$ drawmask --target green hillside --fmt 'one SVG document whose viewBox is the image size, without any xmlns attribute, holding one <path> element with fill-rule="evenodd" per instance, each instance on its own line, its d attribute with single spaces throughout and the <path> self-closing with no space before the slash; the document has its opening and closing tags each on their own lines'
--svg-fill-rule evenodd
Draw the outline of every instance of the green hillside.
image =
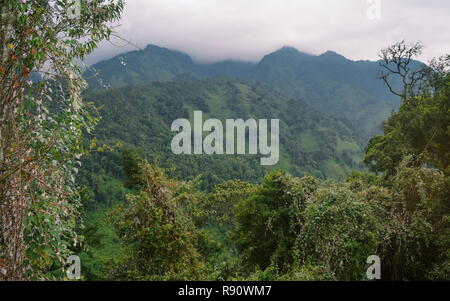
<svg viewBox="0 0 450 301">
<path fill-rule="evenodd" d="M 280 161 L 269 169 L 283 169 L 300 176 L 306 173 L 322 178 L 332 177 L 337 178 L 345 176 L 350 170 L 361 167 L 362 149 L 356 135 L 342 122 L 325 116 L 311 108 L 300 100 L 289 99 L 280 94 L 261 85 L 255 85 L 233 80 L 211 80 L 166 82 L 92 92 L 85 97 L 91 100 L 100 108 L 101 121 L 94 132 L 95 139 L 112 145 L 119 141 L 123 144 L 141 149 L 149 161 L 159 160 L 163 167 L 177 167 L 173 174 L 185 180 L 202 173 L 205 188 L 228 179 L 240 179 L 254 182 L 259 180 L 269 167 L 260 165 L 259 155 L 200 155 L 174 155 L 170 147 L 172 139 L 176 133 L 170 130 L 171 123 L 177 118 L 191 118 L 194 110 L 203 110 L 203 119 L 211 118 L 226 119 L 280 119 Z M 103 162 L 115 153 L 101 153 L 91 157 L 92 161 L 88 166 L 94 170 L 109 169 L 108 173 L 116 174 L 120 176 L 120 172 L 111 172 L 115 169 L 107 167 L 116 164 L 120 165 L 120 158 L 109 158 L 110 163 Z"/>
<path fill-rule="evenodd" d="M 191 79 L 201 79 L 219 77 L 241 79 L 266 85 L 289 97 L 299 98 L 314 108 L 333 117 L 341 119 L 359 131 L 368 139 L 374 132 L 379 132 L 381 124 L 399 104 L 399 100 L 386 91 L 381 80 L 377 78 L 380 70 L 378 62 L 366 61 L 352 61 L 334 52 L 330 51 L 318 56 L 306 54 L 290 47 L 284 47 L 279 50 L 267 55 L 258 64 L 230 61 L 208 64 L 200 64 L 195 62 L 186 54 L 153 45 L 149 46 L 143 50 L 129 52 L 96 64 L 86 75 L 92 88 L 117 87 L 163 81 Z"/>
</svg>

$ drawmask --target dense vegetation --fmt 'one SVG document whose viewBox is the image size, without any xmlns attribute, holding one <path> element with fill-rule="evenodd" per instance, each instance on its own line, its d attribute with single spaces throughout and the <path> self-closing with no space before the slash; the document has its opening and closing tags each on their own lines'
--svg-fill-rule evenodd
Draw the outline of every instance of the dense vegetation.
<svg viewBox="0 0 450 301">
<path fill-rule="evenodd" d="M 266 56 L 258 65 L 228 61 L 209 65 L 196 64 L 186 55 L 154 46 L 100 63 L 95 68 L 101 75 L 94 80 L 95 70 L 85 72 L 93 89 L 82 93 L 86 83 L 75 63 L 113 34 L 110 22 L 118 19 L 123 8 L 123 1 L 82 1 L 75 17 L 70 0 L 43 1 L 39 0 L 21 1 L 3 0 L 0 12 L 0 280 L 32 280 L 67 279 L 68 256 L 80 254 L 84 280 L 366 280 L 367 257 L 377 254 L 381 259 L 381 277 L 385 280 L 450 280 L 450 56 L 444 56 L 425 66 L 412 60 L 423 49 L 420 44 L 397 43 L 381 51 L 380 69 L 371 62 L 352 62 L 330 51 L 317 57 L 285 48 Z M 281 119 L 281 161 L 273 168 L 261 168 L 258 156 L 174 156 L 169 148 L 172 135 L 170 124 L 175 119 L 184 117 L 192 120 L 194 110 L 203 110 L 205 118 Z M 379 125 L 398 104 L 397 96 L 400 100 L 399 110 L 391 114 L 378 134 L 369 139 Z M 386 89 L 372 80 L 379 69 Z M 364 159 L 361 147 L 368 139 Z"/>
<path fill-rule="evenodd" d="M 62 279 L 67 258 L 81 245 L 82 237 L 79 230 L 81 225 L 80 212 L 81 203 L 75 178 L 80 164 L 80 158 L 84 154 L 82 133 L 92 129 L 96 120 L 91 117 L 81 97 L 81 92 L 86 86 L 80 70 L 74 63 L 93 51 L 99 42 L 110 37 L 112 31 L 110 23 L 119 19 L 123 6 L 123 1 L 103 0 L 84 2 L 80 5 L 77 17 L 72 12 L 75 1 L 61 0 L 31 0 L 27 1 L 1 0 L 0 5 L 0 280 L 29 280 Z M 32 74 L 42 74 L 46 79 L 35 83 L 38 78 Z"/>
<path fill-rule="evenodd" d="M 308 176 L 296 178 L 281 171 L 271 171 L 259 185 L 233 180 L 219 185 L 210 193 L 199 190 L 197 181 L 186 182 L 168 178 L 160 168 L 137 158 L 132 190 L 126 195 L 126 202 L 116 206 L 102 222 L 112 225 L 117 247 L 113 253 L 93 253 L 84 255 L 97 265 L 97 271 L 87 264 L 90 279 L 165 280 L 185 279 L 234 280 L 365 280 L 366 258 L 372 254 L 378 254 L 382 261 L 382 277 L 386 280 L 403 280 L 448 279 L 449 273 L 448 206 L 449 180 L 438 170 L 410 167 L 407 158 L 397 169 L 397 174 L 388 181 L 371 174 L 355 173 L 344 182 L 324 181 Z M 414 209 L 410 206 L 411 191 L 416 191 Z M 98 230 L 97 234 L 106 235 Z"/>
<path fill-rule="evenodd" d="M 228 176 L 228 170 L 222 175 L 222 168 L 234 162 L 226 160 L 189 165 L 186 170 L 177 158 L 163 158 L 156 146 L 162 132 L 153 132 L 151 144 L 137 129 L 148 125 L 149 130 L 168 124 L 164 117 L 171 110 L 187 117 L 194 108 L 201 108 L 213 116 L 224 117 L 228 113 L 242 112 L 251 116 L 256 113 L 264 115 L 264 105 L 252 108 L 252 99 L 267 105 L 268 111 L 278 113 L 289 125 L 291 114 L 297 116 L 286 130 L 297 128 L 300 138 L 305 129 L 312 131 L 312 137 L 319 137 L 324 125 L 333 125 L 335 137 L 347 137 L 347 128 L 337 121 L 323 116 L 305 106 L 289 106 L 289 100 L 263 87 L 230 80 L 188 80 L 111 90 L 90 95 L 100 103 L 105 117 L 98 129 L 97 139 L 116 143 L 113 136 L 126 146 L 89 162 L 92 187 L 87 201 L 97 199 L 87 214 L 90 249 L 82 255 L 87 279 L 170 280 L 366 280 L 367 256 L 380 255 L 383 280 L 448 280 L 450 276 L 450 198 L 449 158 L 450 124 L 450 80 L 448 69 L 449 58 L 445 57 L 423 70 L 421 85 L 414 87 L 406 85 L 401 93 L 402 104 L 398 112 L 394 113 L 384 125 L 384 134 L 373 136 L 366 149 L 365 162 L 373 173 L 355 171 L 343 180 L 324 179 L 304 174 L 281 163 L 282 169 L 265 171 L 262 179 L 255 173 L 257 165 L 248 165 L 250 178 L 243 174 Z M 124 116 L 141 116 L 145 104 L 145 117 L 135 123 Z M 118 104 L 107 108 L 108 92 Z M 200 174 L 218 175 L 217 182 L 208 177 L 194 177 Z M 116 162 L 110 170 L 106 169 L 108 162 Z M 296 135 L 285 144 L 288 150 Z M 117 118 L 111 123 L 112 116 L 123 116 L 124 120 Z M 301 167 L 308 167 L 308 161 L 303 161 Z M 182 168 L 175 173 L 171 167 Z M 294 148 L 292 154 L 302 152 Z M 240 104 L 235 109 L 233 100 Z M 158 124 L 152 124 L 150 120 L 157 120 Z M 177 96 L 164 98 L 165 94 Z M 334 161 L 340 157 L 334 153 Z"/>
</svg>

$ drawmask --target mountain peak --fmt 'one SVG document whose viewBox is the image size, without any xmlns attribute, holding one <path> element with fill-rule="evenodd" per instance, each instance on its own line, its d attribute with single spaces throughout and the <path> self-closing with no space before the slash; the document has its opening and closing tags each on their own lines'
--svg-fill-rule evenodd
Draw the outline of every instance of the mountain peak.
<svg viewBox="0 0 450 301">
<path fill-rule="evenodd" d="M 169 50 L 168 48 L 160 46 L 153 44 L 148 44 L 146 47 L 146 49 L 165 49 Z"/>
<path fill-rule="evenodd" d="M 319 56 L 319 57 L 332 58 L 342 59 L 346 59 L 345 57 L 339 54 L 334 51 L 329 50 L 324 53 L 320 55 Z"/>
<path fill-rule="evenodd" d="M 284 46 L 282 47 L 271 54 L 278 54 L 303 55 L 308 55 L 308 56 L 310 55 L 306 53 L 298 50 L 298 49 L 292 46 Z"/>
<path fill-rule="evenodd" d="M 292 46 L 286 45 L 282 47 L 277 51 L 282 51 L 286 52 L 290 51 L 291 52 L 299 52 L 298 49 L 297 49 L 294 47 Z"/>
<path fill-rule="evenodd" d="M 152 44 L 148 44 L 145 49 L 149 54 L 161 56 L 168 60 L 176 60 L 180 63 L 188 64 L 192 64 L 192 60 L 190 56 L 189 55 L 185 53 L 180 51 L 158 46 Z"/>
<path fill-rule="evenodd" d="M 263 57 L 263 58 L 260 62 L 260 64 L 264 64 L 268 62 L 288 63 L 288 64 L 294 61 L 302 60 L 302 59 L 306 57 L 310 57 L 311 55 L 300 51 L 297 49 L 291 46 L 285 46 L 281 48 Z"/>
<path fill-rule="evenodd" d="M 146 50 L 162 52 L 176 52 L 174 51 L 173 51 L 167 48 L 158 46 L 157 45 L 149 44 L 148 44 L 145 49 Z"/>
</svg>

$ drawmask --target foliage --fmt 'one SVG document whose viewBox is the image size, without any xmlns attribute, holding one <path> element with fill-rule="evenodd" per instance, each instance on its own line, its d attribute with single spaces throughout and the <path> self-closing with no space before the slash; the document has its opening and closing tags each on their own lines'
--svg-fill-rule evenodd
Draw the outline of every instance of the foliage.
<svg viewBox="0 0 450 301">
<path fill-rule="evenodd" d="M 450 97 L 449 90 L 450 78 L 449 73 L 450 59 L 448 55 L 432 60 L 429 66 L 424 66 L 418 70 L 411 69 L 410 62 L 414 56 L 420 54 L 423 46 L 419 44 L 407 45 L 403 40 L 382 51 L 386 72 L 383 78 L 391 92 L 402 97 L 401 108 L 389 118 L 384 127 L 384 135 L 374 136 L 369 142 L 364 160 L 371 170 L 384 175 L 384 180 L 393 187 L 393 203 L 401 205 L 402 210 L 392 213 L 397 217 L 387 226 L 386 240 L 390 241 L 389 247 L 383 250 L 387 253 L 387 272 L 392 279 L 448 279 L 448 252 L 443 250 L 448 247 L 448 217 L 450 205 L 449 167 L 450 161 Z M 395 91 L 387 78 L 398 76 L 404 85 L 401 91 Z M 434 270 L 424 273 L 434 265 Z M 398 269 L 398 265 L 403 265 L 404 269 Z"/>
<path fill-rule="evenodd" d="M 423 280 L 430 279 L 429 273 L 434 269 L 435 274 L 438 270 L 444 274 L 447 251 L 449 245 L 446 236 L 449 230 L 447 221 L 449 213 L 450 197 L 450 188 L 448 180 L 441 172 L 424 168 L 415 168 L 409 166 L 407 158 L 400 165 L 392 182 L 393 186 L 391 201 L 392 207 L 388 207 L 391 218 L 385 222 L 383 239 L 385 243 L 379 249 L 383 255 L 385 276 L 389 279 L 398 280 Z M 448 274 L 441 279 L 449 278 Z"/>
<path fill-rule="evenodd" d="M 216 185 L 213 190 L 209 195 L 204 206 L 208 211 L 210 217 L 209 221 L 215 224 L 215 226 L 220 228 L 225 232 L 235 227 L 237 222 L 235 214 L 235 207 L 238 203 L 238 202 L 251 196 L 257 191 L 257 186 L 249 183 L 238 180 L 232 180 Z"/>
<path fill-rule="evenodd" d="M 395 170 L 405 156 L 412 156 L 413 160 L 411 164 L 418 166 L 426 164 L 438 169 L 448 176 L 450 172 L 450 155 L 449 151 L 450 147 L 450 74 L 448 73 L 450 64 L 450 55 L 431 62 L 430 66 L 420 71 L 420 75 L 411 71 L 407 63 L 411 59 L 401 57 L 406 50 L 401 51 L 397 48 L 403 49 L 407 46 L 403 44 L 395 44 L 389 53 L 393 53 L 391 60 L 401 65 L 400 69 L 407 70 L 399 75 L 404 78 L 405 86 L 402 93 L 403 100 L 400 109 L 389 118 L 384 127 L 384 135 L 376 135 L 369 142 L 366 153 L 365 162 L 372 171 L 385 173 L 388 177 L 395 174 Z M 412 49 L 413 53 L 420 53 L 420 50 Z M 417 81 L 419 75 L 421 80 Z M 393 75 L 397 75 L 396 71 Z"/>
<path fill-rule="evenodd" d="M 263 185 L 252 195 L 238 204 L 236 210 L 236 217 L 238 221 L 238 226 L 233 234 L 233 238 L 239 251 L 243 256 L 243 263 L 249 266 L 249 270 L 253 267 L 258 267 L 264 270 L 273 262 L 283 272 L 293 261 L 292 250 L 297 232 L 296 225 L 296 221 L 298 217 L 294 206 L 302 206 L 301 202 L 294 197 L 297 196 L 289 191 L 289 177 L 282 172 L 274 172 L 265 177 Z"/>
<path fill-rule="evenodd" d="M 79 69 L 73 62 L 91 52 L 100 41 L 109 37 L 111 30 L 108 23 L 119 18 L 123 5 L 122 1 L 81 1 L 80 15 L 75 18 L 71 12 L 73 1 L 62 0 L 54 1 L 31 0 L 26 1 L 2 0 L 0 26 L 0 121 L 0 279 L 16 280 L 31 279 L 62 279 L 65 260 L 71 253 L 71 249 L 78 248 L 82 237 L 76 234 L 80 225 L 79 212 L 80 203 L 74 178 L 79 168 L 80 157 L 85 153 L 82 142 L 82 132 L 91 130 L 97 120 L 90 116 L 80 94 L 85 85 Z M 32 82 L 33 71 L 45 75 L 44 79 L 37 83 Z"/>
<path fill-rule="evenodd" d="M 113 278 L 122 279 L 147 280 L 166 280 L 199 279 L 204 268 L 196 243 L 201 239 L 200 234 L 195 228 L 192 215 L 188 215 L 196 201 L 196 193 L 191 183 L 178 182 L 167 178 L 160 168 L 142 162 L 141 167 L 144 178 L 143 189 L 136 193 L 127 195 L 127 203 L 119 205 L 112 213 L 113 225 L 119 236 L 127 248 L 127 254 L 119 265 L 112 268 L 111 273 Z"/>
<path fill-rule="evenodd" d="M 141 164 L 146 180 L 141 190 L 128 195 L 127 202 L 114 209 L 112 216 L 114 228 L 126 251 L 109 266 L 105 279 L 142 279 L 275 280 L 365 280 L 367 256 L 379 255 L 382 263 L 382 280 L 409 280 L 448 279 L 448 205 L 449 185 L 443 173 L 425 168 L 409 167 L 406 159 L 397 170 L 397 176 L 387 183 L 372 174 L 357 173 L 343 182 L 323 181 L 307 176 L 298 179 L 278 170 L 268 174 L 260 186 L 237 181 L 228 182 L 217 186 L 212 192 L 205 194 L 193 185 L 169 178 L 155 165 Z"/>
<path fill-rule="evenodd" d="M 313 198 L 308 204 L 301 216 L 302 221 L 300 225 L 301 231 L 297 241 L 299 259 L 303 262 L 323 267 L 339 280 L 360 280 L 364 278 L 365 266 L 365 260 L 371 254 L 376 254 L 377 243 L 379 242 L 380 223 L 370 203 L 351 192 L 349 188 L 344 186 L 331 183 L 325 187 L 318 189 Z"/>
</svg>

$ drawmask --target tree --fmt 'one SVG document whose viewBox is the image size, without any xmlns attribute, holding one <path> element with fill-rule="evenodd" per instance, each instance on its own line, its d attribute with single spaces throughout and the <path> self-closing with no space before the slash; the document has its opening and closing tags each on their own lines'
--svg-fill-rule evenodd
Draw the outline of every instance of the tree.
<svg viewBox="0 0 450 301">
<path fill-rule="evenodd" d="M 73 246 L 79 244 L 81 238 L 77 236 L 76 230 L 79 225 L 78 211 L 80 204 L 74 179 L 79 167 L 80 158 L 85 152 L 81 142 L 82 132 L 91 130 L 96 121 L 89 113 L 87 106 L 82 100 L 81 92 L 85 87 L 80 68 L 73 63 L 93 51 L 101 40 L 108 39 L 113 32 L 109 22 L 118 20 L 123 7 L 123 0 L 101 0 L 87 1 L 59 0 L 0 0 L 0 7 L 0 171 L 0 279 L 12 280 L 61 278 L 63 265 Z M 38 72 L 44 79 L 37 83 L 31 81 L 32 72 Z"/>
<path fill-rule="evenodd" d="M 116 207 L 111 216 L 114 228 L 127 249 L 127 254 L 119 265 L 111 268 L 110 274 L 114 279 L 141 280 L 197 280 L 204 276 L 205 266 L 201 259 L 198 244 L 201 237 L 194 223 L 195 210 L 193 210 L 198 201 L 196 189 L 192 182 L 187 183 L 168 178 L 160 167 L 142 162 L 139 173 L 142 180 L 142 189 L 126 196 L 127 202 Z"/>
<path fill-rule="evenodd" d="M 404 99 L 406 99 L 415 95 L 416 91 L 425 81 L 431 71 L 429 67 L 423 64 L 420 64 L 412 59 L 421 54 L 424 47 L 420 42 L 409 45 L 403 40 L 392 45 L 380 51 L 379 56 L 381 58 L 380 65 L 384 70 L 381 74 L 380 77 L 392 93 Z M 390 79 L 394 76 L 394 80 L 400 80 L 402 89 L 400 91 L 396 90 L 393 83 Z"/>
<path fill-rule="evenodd" d="M 409 48 L 404 42 L 400 42 L 382 51 L 382 65 L 387 71 L 382 77 L 386 84 L 393 93 L 401 97 L 402 101 L 399 111 L 393 114 L 384 124 L 384 135 L 376 135 L 370 140 L 366 150 L 365 162 L 373 172 L 383 172 L 389 176 L 395 175 L 395 170 L 405 156 L 412 156 L 414 160 L 409 163 L 419 166 L 426 164 L 438 169 L 450 176 L 450 54 L 437 59 L 433 60 L 429 66 L 423 66 L 415 71 L 412 65 L 412 57 L 421 53 L 422 45 L 416 44 Z M 388 79 L 392 76 L 399 76 L 403 84 L 402 91 L 394 91 L 391 83 Z"/>
<path fill-rule="evenodd" d="M 125 178 L 124 184 L 126 188 L 131 189 L 137 189 L 141 188 L 144 184 L 144 179 L 141 173 L 142 169 L 142 164 L 146 163 L 142 158 L 142 153 L 135 149 L 130 148 L 124 150 L 122 155 L 123 167 Z"/>
<path fill-rule="evenodd" d="M 447 238 L 449 230 L 450 192 L 450 55 L 445 55 L 431 61 L 429 65 L 414 71 L 411 65 L 413 57 L 420 54 L 423 46 L 416 44 L 410 47 L 403 41 L 382 51 L 382 66 L 388 71 L 382 77 L 391 92 L 401 97 L 401 105 L 398 112 L 393 113 L 383 127 L 384 135 L 376 135 L 369 141 L 364 161 L 372 171 L 383 174 L 386 182 L 393 192 L 392 202 L 395 209 L 386 226 L 385 240 L 390 242 L 383 246 L 381 252 L 384 253 L 386 274 L 392 279 L 448 279 L 449 255 L 449 242 Z M 403 85 L 402 91 L 394 91 L 389 80 L 390 76 L 399 76 Z"/>
<path fill-rule="evenodd" d="M 256 185 L 238 180 L 230 180 L 215 186 L 213 192 L 209 194 L 206 206 L 211 211 L 210 215 L 214 220 L 211 222 L 217 223 L 219 227 L 226 231 L 233 229 L 236 225 L 235 206 L 241 201 L 254 194 L 257 188 Z"/>
<path fill-rule="evenodd" d="M 380 240 L 380 229 L 382 224 L 378 219 L 377 213 L 374 209 L 375 202 L 369 202 L 367 196 L 362 196 L 349 189 L 348 184 L 338 183 L 331 183 L 322 186 L 314 193 L 305 209 L 301 214 L 300 230 L 296 243 L 298 258 L 297 265 L 322 267 L 323 271 L 332 275 L 340 280 L 359 280 L 363 279 L 367 257 L 372 254 L 376 254 L 377 247 Z"/>
<path fill-rule="evenodd" d="M 241 254 L 244 264 L 250 269 L 258 267 L 264 270 L 272 264 L 281 271 L 285 272 L 293 262 L 294 258 L 292 250 L 299 230 L 299 219 L 307 198 L 317 188 L 317 181 L 309 177 L 305 177 L 297 181 L 281 171 L 275 171 L 270 173 L 265 177 L 262 185 L 258 187 L 254 193 L 247 198 L 240 201 L 236 207 L 237 226 L 234 230 L 232 236 L 238 250 Z"/>
</svg>

